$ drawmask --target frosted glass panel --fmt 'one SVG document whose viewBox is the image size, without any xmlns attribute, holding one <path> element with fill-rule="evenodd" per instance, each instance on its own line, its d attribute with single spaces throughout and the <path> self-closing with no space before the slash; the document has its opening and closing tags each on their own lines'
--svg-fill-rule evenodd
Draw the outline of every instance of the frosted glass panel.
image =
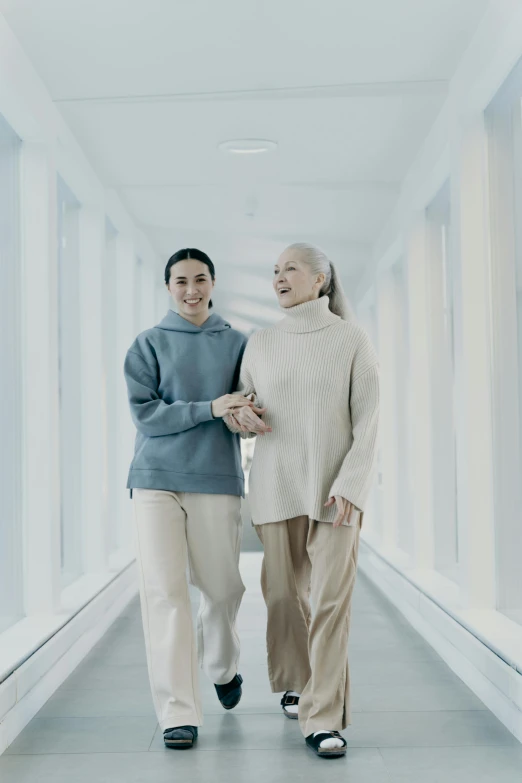
<svg viewBox="0 0 522 783">
<path fill-rule="evenodd" d="M 0 394 L 2 402 L 0 409 L 0 632 L 14 623 L 23 616 L 21 519 L 20 515 L 21 497 L 21 385 L 20 340 L 19 231 L 18 200 L 19 196 L 18 171 L 20 140 L 0 114 L 0 362 Z"/>
<path fill-rule="evenodd" d="M 66 586 L 81 574 L 81 392 L 80 328 L 79 255 L 78 217 L 79 203 L 60 178 L 58 184 L 58 310 L 59 352 L 60 464 L 61 507 L 60 517 L 62 582 Z"/>
</svg>

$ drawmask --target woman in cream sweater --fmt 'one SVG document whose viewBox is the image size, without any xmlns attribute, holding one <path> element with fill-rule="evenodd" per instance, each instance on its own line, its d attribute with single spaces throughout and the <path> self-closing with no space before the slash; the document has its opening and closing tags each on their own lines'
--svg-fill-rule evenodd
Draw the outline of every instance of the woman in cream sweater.
<svg viewBox="0 0 522 783">
<path fill-rule="evenodd" d="M 286 249 L 275 266 L 273 286 L 286 316 L 274 326 L 255 333 L 249 341 L 242 361 L 240 390 L 243 395 L 254 394 L 259 408 L 240 408 L 227 420 L 228 426 L 246 437 L 258 434 L 250 476 L 250 503 L 253 522 L 264 546 L 262 587 L 268 611 L 267 643 L 269 676 L 273 692 L 285 692 L 281 703 L 286 717 L 298 719 L 308 746 L 320 756 L 343 756 L 347 745 L 339 732 L 350 723 L 349 678 L 347 651 L 351 601 L 355 579 L 360 525 L 372 478 L 376 449 L 379 397 L 378 363 L 368 334 L 350 317 L 335 267 L 319 249 L 305 244 L 295 244 Z"/>
</svg>

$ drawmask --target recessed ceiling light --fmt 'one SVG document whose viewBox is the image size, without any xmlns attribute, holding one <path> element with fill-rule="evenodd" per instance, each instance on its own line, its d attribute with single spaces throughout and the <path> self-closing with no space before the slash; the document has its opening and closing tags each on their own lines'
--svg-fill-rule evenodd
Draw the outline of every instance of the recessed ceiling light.
<svg viewBox="0 0 522 783">
<path fill-rule="evenodd" d="M 234 154 L 259 154 L 271 151 L 277 148 L 277 143 L 273 141 L 261 139 L 237 139 L 223 142 L 219 144 L 219 149 L 224 152 Z"/>
</svg>

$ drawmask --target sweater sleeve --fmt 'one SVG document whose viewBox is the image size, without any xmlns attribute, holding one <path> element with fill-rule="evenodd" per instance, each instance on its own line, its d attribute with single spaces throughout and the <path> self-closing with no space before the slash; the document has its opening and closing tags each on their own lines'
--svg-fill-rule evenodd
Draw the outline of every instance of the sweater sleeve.
<svg viewBox="0 0 522 783">
<path fill-rule="evenodd" d="M 340 470 L 330 490 L 329 497 L 337 495 L 346 498 L 359 510 L 363 511 L 372 484 L 374 463 L 375 463 L 379 412 L 379 383 L 378 366 L 374 365 L 356 378 L 352 383 L 350 393 L 350 408 L 353 436 L 353 442 L 343 462 Z"/>
<path fill-rule="evenodd" d="M 131 348 L 128 352 L 125 360 L 124 371 L 128 392 L 131 414 L 134 423 L 139 432 L 150 437 L 156 437 L 176 434 L 192 428 L 203 422 L 213 419 L 211 401 L 197 402 L 189 402 L 177 400 L 169 404 L 160 398 L 158 392 L 157 370 L 149 365 L 141 354 Z"/>
<path fill-rule="evenodd" d="M 252 338 L 247 344 L 242 358 L 241 367 L 237 392 L 245 396 L 252 396 L 253 401 L 256 402 L 256 396 L 254 384 L 251 371 L 252 353 Z M 235 434 L 239 434 L 244 439 L 256 437 L 256 433 L 245 433 L 238 429 L 231 421 L 230 416 L 225 416 L 224 421 L 229 430 Z"/>
</svg>

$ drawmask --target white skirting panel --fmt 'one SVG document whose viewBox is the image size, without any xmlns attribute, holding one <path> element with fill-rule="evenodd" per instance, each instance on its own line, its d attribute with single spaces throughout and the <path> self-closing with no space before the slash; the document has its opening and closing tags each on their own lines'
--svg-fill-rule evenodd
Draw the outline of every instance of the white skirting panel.
<svg viewBox="0 0 522 783">
<path fill-rule="evenodd" d="M 481 641 L 446 612 L 423 592 L 371 549 L 369 545 L 361 541 L 359 564 L 361 570 L 383 593 L 405 617 L 420 635 L 428 642 L 447 664 L 517 738 L 522 743 L 522 674 L 496 654 Z"/>
<path fill-rule="evenodd" d="M 4 752 L 45 703 L 101 638 L 137 593 L 138 588 L 135 564 L 127 568 L 112 581 L 81 610 L 7 678 L 0 685 L 0 754 Z"/>
</svg>

